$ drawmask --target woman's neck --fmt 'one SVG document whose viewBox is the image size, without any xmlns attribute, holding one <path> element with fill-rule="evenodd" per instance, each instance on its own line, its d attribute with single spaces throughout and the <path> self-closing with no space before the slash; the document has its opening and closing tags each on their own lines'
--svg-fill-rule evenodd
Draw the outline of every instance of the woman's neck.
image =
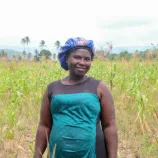
<svg viewBox="0 0 158 158">
<path fill-rule="evenodd" d="M 86 75 L 82 76 L 75 76 L 70 74 L 68 77 L 69 82 L 70 81 L 77 82 L 82 81 L 86 78 L 88 77 Z"/>
<path fill-rule="evenodd" d="M 76 76 L 72 75 L 74 76 L 70 75 L 64 79 L 66 81 L 63 81 L 67 84 L 74 84 L 79 83 L 85 80 L 87 77 L 86 75 L 82 76 Z"/>
</svg>

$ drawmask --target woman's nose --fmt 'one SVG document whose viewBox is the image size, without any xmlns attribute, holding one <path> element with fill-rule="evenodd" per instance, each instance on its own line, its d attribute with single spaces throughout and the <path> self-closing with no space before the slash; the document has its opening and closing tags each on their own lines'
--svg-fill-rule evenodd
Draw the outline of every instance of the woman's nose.
<svg viewBox="0 0 158 158">
<path fill-rule="evenodd" d="M 81 65 L 85 65 L 85 61 L 82 57 L 79 62 Z"/>
</svg>

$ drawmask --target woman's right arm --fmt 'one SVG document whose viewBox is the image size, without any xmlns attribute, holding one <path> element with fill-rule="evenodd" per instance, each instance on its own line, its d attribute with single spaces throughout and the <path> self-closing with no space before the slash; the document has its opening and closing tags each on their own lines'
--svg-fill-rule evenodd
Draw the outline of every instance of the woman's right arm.
<svg viewBox="0 0 158 158">
<path fill-rule="evenodd" d="M 42 158 L 42 156 L 47 146 L 47 145 L 49 138 L 50 133 L 52 126 L 52 119 L 50 109 L 50 103 L 48 98 L 48 94 L 47 89 L 45 93 L 46 94 L 44 94 L 41 107 L 40 116 L 40 120 L 37 131 L 36 135 L 35 148 L 34 158 Z"/>
</svg>

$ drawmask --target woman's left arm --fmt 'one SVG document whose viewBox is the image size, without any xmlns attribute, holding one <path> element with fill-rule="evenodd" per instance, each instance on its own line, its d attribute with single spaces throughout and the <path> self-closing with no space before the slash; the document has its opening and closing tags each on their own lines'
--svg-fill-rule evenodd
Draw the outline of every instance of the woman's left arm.
<svg viewBox="0 0 158 158">
<path fill-rule="evenodd" d="M 113 98 L 111 93 L 107 86 L 101 81 L 98 86 L 98 87 L 97 91 L 100 99 L 101 107 L 101 120 L 102 126 L 104 133 L 107 149 L 108 154 L 108 158 L 117 158 L 118 143 L 118 139 L 116 123 L 115 118 L 115 110 Z"/>
</svg>

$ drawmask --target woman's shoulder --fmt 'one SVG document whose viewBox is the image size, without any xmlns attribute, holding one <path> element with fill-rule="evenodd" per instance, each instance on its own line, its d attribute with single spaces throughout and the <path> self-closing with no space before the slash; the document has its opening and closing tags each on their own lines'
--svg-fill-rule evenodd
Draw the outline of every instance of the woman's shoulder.
<svg viewBox="0 0 158 158">
<path fill-rule="evenodd" d="M 61 81 L 62 80 L 58 80 L 50 82 L 47 86 L 47 91 L 49 100 L 50 100 L 52 95 L 55 91 L 56 90 L 57 90 Z"/>
<path fill-rule="evenodd" d="M 89 78 L 89 82 L 91 82 L 91 84 L 95 83 L 93 84 L 98 84 L 102 81 L 93 77 L 88 77 Z"/>
<path fill-rule="evenodd" d="M 104 86 L 108 87 L 108 86 L 104 81 L 93 77 L 89 77 L 89 81 L 92 83 L 98 84 L 98 86 Z"/>
<path fill-rule="evenodd" d="M 110 94 L 111 96 L 111 91 L 109 86 L 103 81 L 100 81 L 99 85 L 98 83 L 97 93 L 99 97 L 99 98 L 104 95 L 106 94 L 106 95 Z"/>
</svg>

